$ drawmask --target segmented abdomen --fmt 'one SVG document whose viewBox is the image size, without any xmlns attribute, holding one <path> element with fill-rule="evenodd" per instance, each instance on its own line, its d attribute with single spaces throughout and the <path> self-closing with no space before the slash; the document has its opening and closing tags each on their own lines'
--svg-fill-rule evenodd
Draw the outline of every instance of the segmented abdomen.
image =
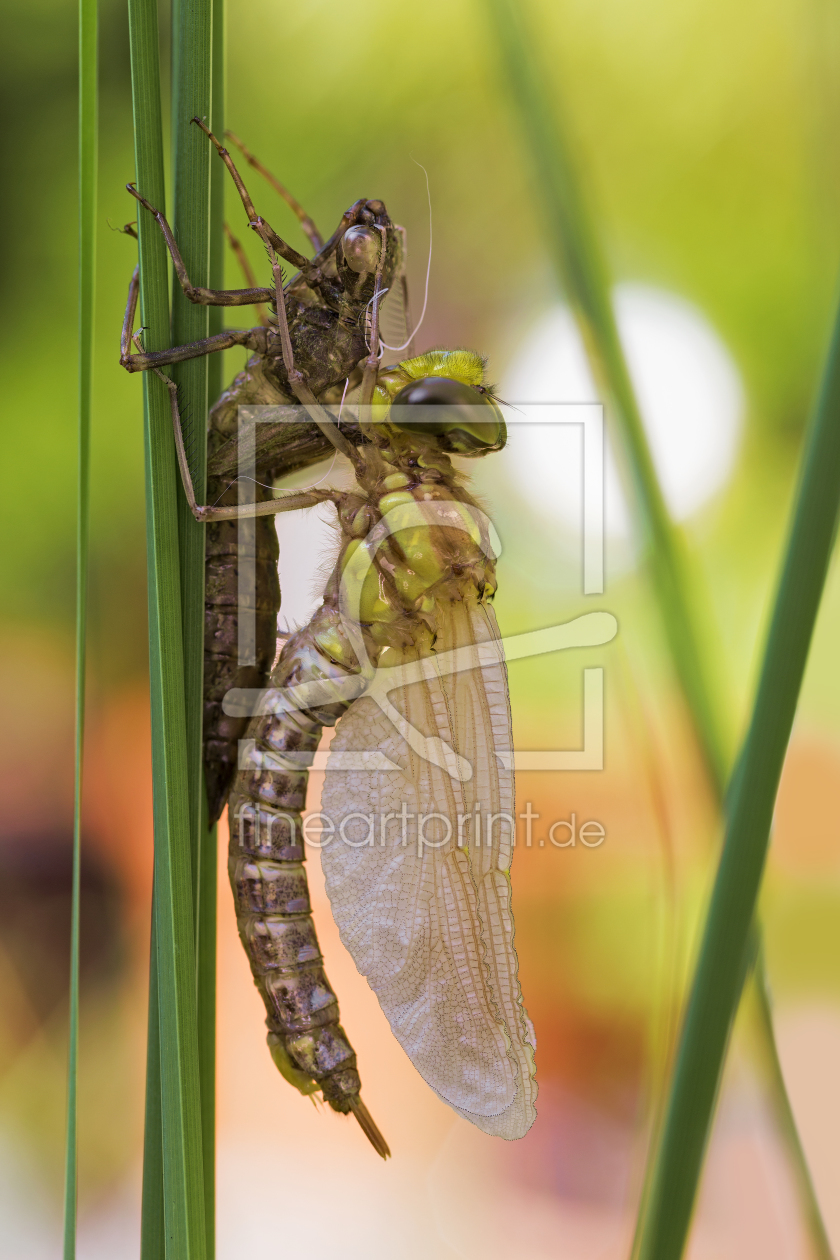
<svg viewBox="0 0 840 1260">
<path fill-rule="evenodd" d="M 231 834 L 229 868 L 240 935 L 250 961 L 252 974 L 266 1006 L 269 1044 L 278 1069 L 303 1093 L 319 1090 L 336 1111 L 357 1110 L 360 1082 L 353 1050 L 339 1022 L 339 1005 L 326 977 L 311 914 L 304 862 L 302 823 L 310 765 L 325 723 L 332 726 L 349 703 L 336 697 L 330 680 L 346 678 L 348 671 L 320 652 L 315 639 L 337 619 L 333 610 L 323 605 L 308 626 L 289 639 L 273 674 L 269 698 L 281 689 L 315 680 L 318 691 L 310 704 L 254 719 L 247 733 L 252 742 L 239 772 L 230 801 Z"/>
<path fill-rule="evenodd" d="M 308 775 L 304 772 L 288 775 L 288 793 L 280 792 L 277 810 L 237 795 L 233 812 L 229 868 L 240 935 L 251 965 L 252 974 L 266 1006 L 269 1045 L 278 1067 L 303 1093 L 322 1089 L 325 1099 L 339 1110 L 348 1110 L 347 1099 L 360 1091 L 355 1055 L 339 1023 L 338 1003 L 326 977 L 311 913 L 299 819 Z"/>
<path fill-rule="evenodd" d="M 204 725 L 204 758 L 210 822 L 214 822 L 222 812 L 235 769 L 238 741 L 243 735 L 248 720 L 224 715 L 223 700 L 230 688 L 263 688 L 275 656 L 280 593 L 278 574 L 278 542 L 273 517 L 257 517 L 250 526 L 255 532 L 254 581 L 249 585 L 253 620 L 253 663 L 240 663 L 239 626 L 245 593 L 240 590 L 239 522 L 235 520 L 208 524 L 205 548 Z M 238 487 L 226 488 L 226 481 L 208 479 L 208 501 L 223 504 L 238 502 Z M 257 498 L 269 498 L 271 492 L 259 487 Z"/>
<path fill-rule="evenodd" d="M 204 705 L 204 763 L 211 825 L 223 810 L 235 772 L 238 741 L 245 733 L 247 719 L 231 717 L 223 712 L 223 698 L 231 688 L 263 688 L 275 657 L 280 593 L 277 571 L 278 546 L 274 517 L 258 517 L 243 527 L 239 521 L 223 521 L 206 526 L 205 575 Z M 225 505 L 239 503 L 239 449 L 239 406 L 282 406 L 290 403 L 266 375 L 264 360 L 253 358 L 215 405 L 209 415 L 207 503 Z M 272 481 L 318 461 L 333 448 L 312 422 L 260 426 L 260 452 L 256 467 L 255 499 L 264 500 L 273 498 Z M 241 540 L 246 531 L 252 531 L 253 580 L 240 585 Z M 253 635 L 246 652 L 240 652 L 240 621 L 242 612 L 253 612 Z"/>
</svg>

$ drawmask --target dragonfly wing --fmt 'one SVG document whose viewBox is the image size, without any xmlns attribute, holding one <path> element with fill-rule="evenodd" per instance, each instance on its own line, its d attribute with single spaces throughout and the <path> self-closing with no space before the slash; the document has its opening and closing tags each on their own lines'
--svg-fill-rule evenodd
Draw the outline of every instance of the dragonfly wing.
<svg viewBox="0 0 840 1260">
<path fill-rule="evenodd" d="M 400 280 L 395 277 L 381 305 L 380 326 L 381 337 L 388 348 L 404 349 L 408 344 L 412 331 L 409 326 L 409 313 L 406 308 L 404 288 Z"/>
<path fill-rule="evenodd" d="M 330 755 L 374 751 L 389 758 L 394 770 L 327 770 L 321 810 L 336 830 L 321 853 L 326 885 L 342 939 L 376 994 L 396 1036 L 423 1077 L 444 1101 L 487 1133 L 511 1139 L 523 1136 L 535 1119 L 534 1034 L 523 1005 L 518 981 L 509 871 L 513 847 L 514 794 L 511 732 L 506 673 L 500 646 L 494 646 L 492 662 L 399 687 L 388 698 L 405 720 L 425 736 L 442 740 L 470 763 L 473 776 L 461 782 L 415 749 L 371 697 L 359 699 L 339 722 Z M 487 605 L 450 604 L 440 621 L 435 656 L 452 649 L 499 642 L 495 617 Z"/>
</svg>

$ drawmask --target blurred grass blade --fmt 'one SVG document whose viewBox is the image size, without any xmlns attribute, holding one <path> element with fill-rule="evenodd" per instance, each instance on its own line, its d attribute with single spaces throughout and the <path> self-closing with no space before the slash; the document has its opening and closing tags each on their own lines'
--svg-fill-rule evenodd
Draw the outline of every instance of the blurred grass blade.
<svg viewBox="0 0 840 1260">
<path fill-rule="evenodd" d="M 597 384 L 620 442 L 618 453 L 651 576 L 668 645 L 708 772 L 719 801 L 723 802 L 730 759 L 728 732 L 707 651 L 704 655 L 698 617 L 690 597 L 682 539 L 670 519 L 655 472 L 616 325 L 604 262 L 586 209 L 568 143 L 560 125 L 557 107 L 550 104 L 522 25 L 521 12 L 507 0 L 485 0 L 498 36 L 498 45 L 522 124 L 557 270 L 578 323 Z M 773 1106 L 791 1159 L 817 1255 L 829 1258 L 823 1223 L 780 1070 L 770 1072 Z M 760 948 L 756 973 L 758 1029 L 768 1063 L 779 1067 Z"/>
<path fill-rule="evenodd" d="M 685 1020 L 667 1114 L 639 1250 L 644 1260 L 677 1260 L 684 1247 L 727 1041 L 737 1005 L 778 787 L 835 536 L 840 505 L 840 313 L 839 309 L 819 400 L 806 447 L 790 533 L 775 602 L 752 717 L 732 785 L 723 852 L 714 887 Z"/>
<path fill-rule="evenodd" d="M 75 668 L 75 747 L 69 1014 L 68 1080 L 63 1260 L 75 1260 L 78 1188 L 77 1109 L 79 1013 L 79 982 L 81 823 L 85 705 L 89 530 L 90 426 L 92 393 L 98 134 L 97 72 L 98 64 L 98 0 L 79 0 L 79 387 L 77 497 Z"/>
<path fill-rule="evenodd" d="M 763 944 L 758 939 L 754 966 L 757 982 L 753 988 L 760 1034 L 759 1041 L 765 1062 L 765 1070 L 769 1079 L 778 1128 L 789 1149 L 799 1152 L 799 1157 L 793 1161 L 793 1170 L 797 1180 L 799 1193 L 807 1216 L 807 1221 L 817 1260 L 833 1260 L 834 1255 L 822 1217 L 804 1150 L 801 1143 L 789 1097 L 785 1086 L 783 1073 L 772 1025 L 772 1011 L 765 973 Z"/>
<path fill-rule="evenodd" d="M 722 798 L 728 773 L 727 739 L 715 695 L 714 677 L 703 656 L 685 575 L 682 538 L 671 521 L 658 481 L 617 328 L 604 261 L 584 201 L 568 141 L 561 128 L 557 108 L 546 97 L 543 81 L 531 56 L 519 13 L 509 0 L 486 0 L 497 30 L 499 46 L 521 121 L 556 269 L 579 326 L 600 396 L 604 399 L 618 444 L 618 455 L 626 481 L 630 482 L 630 496 L 645 560 L 650 567 L 669 649 L 698 734 L 701 752 L 718 793 Z"/>
<path fill-rule="evenodd" d="M 167 1255 L 182 1260 L 205 1260 L 204 1186 L 197 1042 L 194 917 L 184 687 L 176 466 L 167 391 L 163 383 L 152 372 L 144 373 L 150 659 L 155 846 L 153 992 L 157 986 L 159 1022 L 160 1118 L 164 1219 Z M 165 207 L 158 31 L 156 0 L 128 0 L 137 187 L 156 207 Z M 170 345 L 166 251 L 153 218 L 141 212 L 138 217 L 141 282 L 141 315 L 146 348 L 154 350 Z M 160 1234 L 153 1221 L 144 1221 L 143 1236 L 149 1247 Z M 157 1162 L 149 1148 L 144 1168 L 151 1173 Z M 144 1209 L 157 1201 L 151 1190 L 144 1194 Z M 147 1104 L 147 1114 L 154 1118 L 154 1107 Z M 150 1076 L 147 1091 L 156 1085 Z"/>
</svg>

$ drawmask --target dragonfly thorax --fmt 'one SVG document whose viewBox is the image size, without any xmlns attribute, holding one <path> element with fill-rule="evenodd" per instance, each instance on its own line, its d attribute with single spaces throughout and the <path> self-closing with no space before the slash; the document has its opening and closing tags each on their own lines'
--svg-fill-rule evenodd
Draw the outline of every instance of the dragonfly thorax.
<svg viewBox="0 0 840 1260">
<path fill-rule="evenodd" d="M 336 573 L 341 590 L 342 609 L 356 622 L 368 626 L 375 640 L 381 644 L 415 638 L 420 624 L 434 632 L 437 619 L 450 601 L 484 601 L 496 593 L 495 566 L 481 510 L 459 483 L 459 476 L 446 455 L 438 458 L 434 466 L 416 459 L 413 467 L 402 464 L 402 468 L 381 459 L 380 476 L 365 496 L 347 495 L 338 515 L 342 529 L 342 548 Z"/>
</svg>

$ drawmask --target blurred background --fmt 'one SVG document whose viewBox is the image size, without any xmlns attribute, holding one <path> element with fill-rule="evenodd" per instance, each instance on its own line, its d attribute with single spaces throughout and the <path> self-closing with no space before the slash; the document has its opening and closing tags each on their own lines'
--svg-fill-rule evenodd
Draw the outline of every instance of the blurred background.
<svg viewBox="0 0 840 1260">
<path fill-rule="evenodd" d="M 520 844 L 512 871 L 522 982 L 538 1037 L 539 1117 L 527 1139 L 508 1145 L 483 1137 L 436 1100 L 405 1058 L 333 929 L 316 853 L 309 857 L 318 932 L 365 1079 L 365 1096 L 395 1154 L 382 1166 L 355 1127 L 295 1094 L 274 1071 L 222 873 L 219 928 L 219 1255 L 390 1257 L 624 1257 L 629 1246 L 649 1131 L 719 839 L 718 821 L 668 660 L 615 475 L 607 468 L 607 582 L 603 597 L 581 594 L 579 432 L 543 434 L 524 426 L 477 478 L 504 544 L 497 609 L 504 633 L 540 628 L 596 608 L 616 614 L 621 630 L 610 646 L 513 664 L 509 675 L 518 748 L 581 747 L 581 668 L 603 666 L 607 701 L 604 771 L 521 774 L 517 799 L 540 815 L 530 848 Z M 734 748 L 747 710 L 803 435 L 829 333 L 840 249 L 840 151 L 838 147 L 840 16 L 826 0 L 743 2 L 529 3 L 531 22 L 573 138 L 615 280 L 618 316 L 669 504 L 685 530 Z M 4 456 L 0 780 L 0 1257 L 37 1260 L 60 1253 L 71 843 L 76 369 L 76 8 L 55 0 L 4 6 L 0 307 Z M 580 345 L 555 283 L 483 8 L 477 0 L 409 6 L 303 0 L 292 6 L 229 0 L 228 123 L 329 232 L 355 197 L 381 197 L 408 232 L 414 312 L 420 309 L 429 245 L 428 171 L 434 236 L 428 309 L 418 344 L 474 346 L 489 357 L 490 375 L 510 402 L 595 399 Z M 100 215 L 92 522 L 92 613 L 83 872 L 80 1256 L 137 1256 L 152 852 L 140 382 L 118 368 L 118 335 L 136 246 L 115 230 L 135 213 L 123 185 L 134 176 L 125 6 L 102 0 Z M 829 1230 L 840 1248 L 840 660 L 840 573 L 832 568 L 781 790 L 762 906 L 782 1061 Z M 787 1161 L 765 1099 L 760 1064 L 742 1019 L 733 1041 L 691 1243 L 692 1260 L 808 1256 Z M 330 531 L 310 514 L 281 532 L 282 620 L 306 618 Z M 551 846 L 547 826 L 572 815 L 606 829 L 599 848 Z M 307 245 L 291 216 L 254 177 L 257 205 L 298 249 Z M 244 214 L 231 195 L 229 223 L 244 238 Z M 240 369 L 243 353 L 229 353 L 226 377 Z"/>
</svg>

